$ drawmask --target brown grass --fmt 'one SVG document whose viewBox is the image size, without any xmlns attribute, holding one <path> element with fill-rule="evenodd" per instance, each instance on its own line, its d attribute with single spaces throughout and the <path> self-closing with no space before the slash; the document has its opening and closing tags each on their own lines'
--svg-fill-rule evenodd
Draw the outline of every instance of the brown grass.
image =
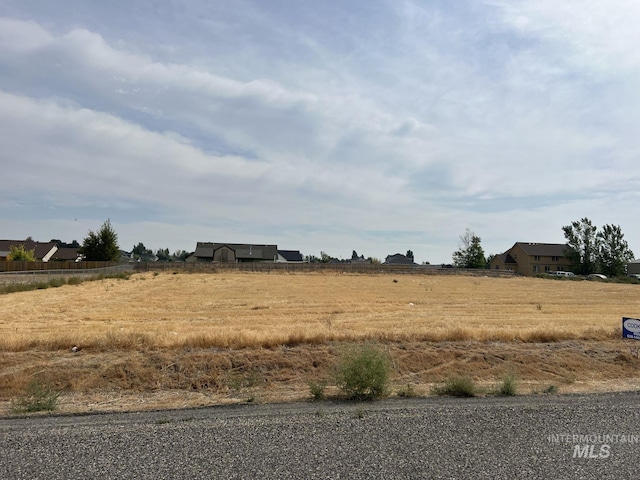
<svg viewBox="0 0 640 480">
<path fill-rule="evenodd" d="M 0 401 L 18 394 L 34 375 L 43 375 L 66 393 L 61 402 L 83 399 L 144 392 L 145 397 L 174 395 L 178 390 L 180 403 L 188 392 L 204 403 L 254 398 L 287 398 L 287 391 L 298 398 L 309 380 L 326 378 L 335 358 L 335 342 L 376 341 L 387 347 L 396 365 L 397 381 L 422 385 L 442 380 L 451 372 L 470 375 L 487 382 L 515 369 L 525 383 L 551 381 L 565 385 L 637 376 L 637 359 L 630 356 L 627 344 L 620 339 L 621 316 L 640 316 L 639 286 L 598 282 L 566 282 L 529 278 L 491 278 L 458 276 L 249 273 L 226 272 L 214 274 L 136 274 L 128 280 L 110 279 L 51 289 L 0 295 Z M 71 346 L 81 347 L 78 353 L 71 352 Z"/>
<path fill-rule="evenodd" d="M 459 276 L 403 276 L 395 284 L 388 275 L 226 273 L 222 274 L 136 274 L 129 280 L 106 280 L 42 291 L 24 292 L 0 296 L 0 351 L 11 352 L 30 350 L 65 350 L 75 345 L 96 351 L 139 348 L 237 348 L 326 343 L 332 341 L 355 341 L 376 339 L 386 341 L 502 341 L 545 342 L 572 339 L 606 340 L 618 337 L 621 316 L 640 315 L 640 296 L 636 285 L 589 282 L 564 282 L 526 278 L 483 278 Z"/>
</svg>

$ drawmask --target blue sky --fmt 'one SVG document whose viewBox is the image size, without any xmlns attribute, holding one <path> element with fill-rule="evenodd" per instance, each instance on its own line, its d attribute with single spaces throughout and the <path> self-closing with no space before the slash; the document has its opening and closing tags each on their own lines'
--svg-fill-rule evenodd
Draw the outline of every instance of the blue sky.
<svg viewBox="0 0 640 480">
<path fill-rule="evenodd" d="M 436 1 L 163 1 L 4 0 L 0 5 L 0 139 L 1 143 L 0 238 L 80 241 L 109 217 L 125 250 L 142 241 L 146 247 L 193 250 L 197 241 L 278 244 L 279 248 L 349 258 L 352 251 L 379 258 L 413 249 L 417 262 L 448 263 L 466 227 L 480 236 L 486 253 L 502 253 L 516 241 L 563 242 L 562 226 L 586 216 L 597 225 L 619 224 L 631 248 L 639 255 L 640 147 L 640 3 L 633 1 L 538 0 Z"/>
</svg>

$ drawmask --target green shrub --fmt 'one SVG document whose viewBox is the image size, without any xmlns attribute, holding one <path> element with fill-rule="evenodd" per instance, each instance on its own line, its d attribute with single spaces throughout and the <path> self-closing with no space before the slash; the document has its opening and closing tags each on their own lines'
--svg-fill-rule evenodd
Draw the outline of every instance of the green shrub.
<svg viewBox="0 0 640 480">
<path fill-rule="evenodd" d="M 438 395 L 445 395 L 459 397 L 474 397 L 477 393 L 476 387 L 472 379 L 466 376 L 460 376 L 456 375 L 450 377 L 445 380 L 444 384 L 433 389 L 434 393 Z"/>
<path fill-rule="evenodd" d="M 370 344 L 364 344 L 346 349 L 339 358 L 335 371 L 336 384 L 342 393 L 350 400 L 370 400 L 387 395 L 387 389 L 392 368 L 390 359 L 387 353 Z"/>
<path fill-rule="evenodd" d="M 62 286 L 66 284 L 66 280 L 63 278 L 53 278 L 49 280 L 48 284 L 50 287 L 57 288 Z"/>
<path fill-rule="evenodd" d="M 34 378 L 29 384 L 24 395 L 16 399 L 12 400 L 11 409 L 14 413 L 28 413 L 44 411 L 54 411 L 57 407 L 58 399 L 61 393 L 48 385 L 38 378 Z"/>
<path fill-rule="evenodd" d="M 543 392 L 543 393 L 548 394 L 555 394 L 559 391 L 558 390 L 557 386 L 553 385 L 550 385 L 544 389 Z"/>
<path fill-rule="evenodd" d="M 508 374 L 503 380 L 503 382 L 499 390 L 499 394 L 505 396 L 512 396 L 516 395 L 517 387 L 517 382 L 514 376 Z"/>
<path fill-rule="evenodd" d="M 314 401 L 319 401 L 325 399 L 325 392 L 326 384 L 323 382 L 309 381 L 308 384 L 311 396 Z"/>
<path fill-rule="evenodd" d="M 640 280 L 634 277 L 632 277 L 624 275 L 625 276 L 619 276 L 612 279 L 613 282 L 615 283 L 636 284 L 640 283 Z"/>
</svg>

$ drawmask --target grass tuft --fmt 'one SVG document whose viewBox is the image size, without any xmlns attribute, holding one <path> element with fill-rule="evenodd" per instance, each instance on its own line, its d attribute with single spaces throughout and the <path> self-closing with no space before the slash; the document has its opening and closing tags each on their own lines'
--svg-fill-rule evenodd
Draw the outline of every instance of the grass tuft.
<svg viewBox="0 0 640 480">
<path fill-rule="evenodd" d="M 318 401 L 324 400 L 326 396 L 325 393 L 326 384 L 323 382 L 309 381 L 308 384 L 312 400 Z"/>
<path fill-rule="evenodd" d="M 398 397 L 407 398 L 414 398 L 418 396 L 418 394 L 414 387 L 409 383 L 405 386 L 404 386 L 398 390 L 397 395 Z"/>
<path fill-rule="evenodd" d="M 460 397 L 473 397 L 477 395 L 477 390 L 472 378 L 465 376 L 456 375 L 447 378 L 442 386 L 434 387 L 433 391 L 436 395 Z"/>
<path fill-rule="evenodd" d="M 12 400 L 11 405 L 11 411 L 14 413 L 30 413 L 44 411 L 54 411 L 57 407 L 58 399 L 61 393 L 45 383 L 40 378 L 34 378 L 29 384 L 25 392 L 22 396 Z"/>
<path fill-rule="evenodd" d="M 501 386 L 499 390 L 499 394 L 503 396 L 515 396 L 517 391 L 517 381 L 513 375 L 509 375 L 504 378 Z"/>
</svg>

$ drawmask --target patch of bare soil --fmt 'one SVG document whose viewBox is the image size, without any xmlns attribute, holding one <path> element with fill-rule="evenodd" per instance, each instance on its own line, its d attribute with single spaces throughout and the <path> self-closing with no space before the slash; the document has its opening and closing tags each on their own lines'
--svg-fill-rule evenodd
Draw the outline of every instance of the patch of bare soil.
<svg viewBox="0 0 640 480">
<path fill-rule="evenodd" d="M 4 352 L 0 358 L 0 415 L 11 414 L 11 400 L 20 397 L 30 380 L 37 378 L 61 391 L 57 412 L 73 413 L 181 408 L 231 403 L 300 401 L 310 399 L 309 382 L 328 383 L 327 394 L 337 393 L 331 385 L 332 368 L 344 344 L 334 343 L 323 345 L 303 345 L 273 348 L 152 350 L 103 352 L 79 351 L 40 352 L 36 351 Z M 405 394 L 409 390 L 416 395 L 429 395 L 433 386 L 453 375 L 469 375 L 488 394 L 497 389 L 506 376 L 513 376 L 518 380 L 518 394 L 540 394 L 550 391 L 565 393 L 634 390 L 640 388 L 640 361 L 630 349 L 633 344 L 621 339 L 602 341 L 565 341 L 546 343 L 499 342 L 392 342 L 379 344 L 391 355 L 394 366 L 391 395 Z"/>
</svg>

